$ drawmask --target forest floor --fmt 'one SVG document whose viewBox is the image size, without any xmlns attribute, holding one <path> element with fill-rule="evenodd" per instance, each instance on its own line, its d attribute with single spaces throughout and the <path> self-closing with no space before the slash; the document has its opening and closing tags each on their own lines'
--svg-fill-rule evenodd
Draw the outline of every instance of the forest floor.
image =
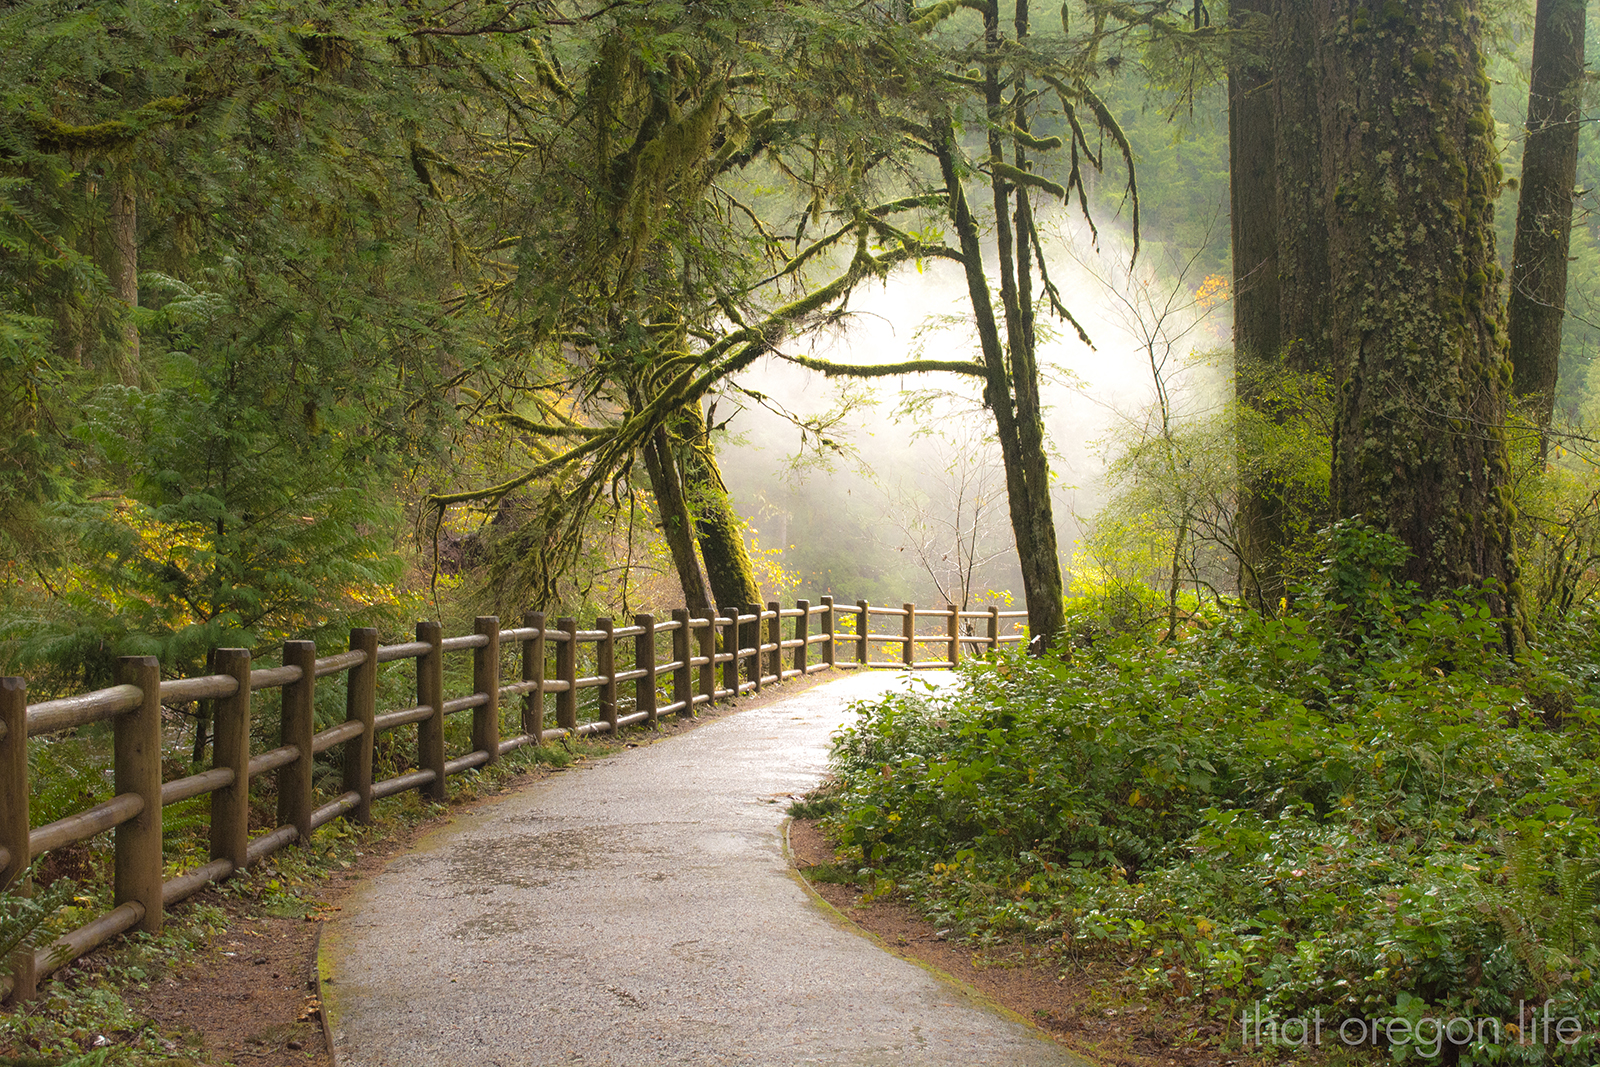
<svg viewBox="0 0 1600 1067">
<path fill-rule="evenodd" d="M 223 910 L 226 924 L 202 947 L 124 995 L 130 1008 L 160 1031 L 175 1063 L 224 1063 L 265 1067 L 332 1067 L 317 998 L 316 965 L 321 922 L 338 911 L 347 892 L 422 835 L 465 809 L 458 806 L 376 843 L 368 840 L 346 868 L 297 892 L 300 914 L 275 913 L 251 895 L 208 889 L 197 898 Z M 953 942 L 901 903 L 878 898 L 863 904 L 859 886 L 818 881 L 811 884 L 823 899 L 894 953 L 952 977 L 1041 1028 L 1078 1054 L 1107 1067 L 1194 1067 L 1221 1062 L 1217 1041 L 1222 1027 L 1184 1011 L 1128 1003 L 1119 996 L 1115 966 L 1088 963 L 1064 973 L 1061 959 L 1025 943 L 976 947 Z M 793 694 L 824 677 L 782 687 L 679 723 L 666 724 L 656 736 L 640 733 L 623 737 L 630 747 L 687 730 L 715 718 Z M 789 830 L 791 859 L 798 870 L 834 863 L 834 851 L 812 821 L 795 820 Z M 62 977 L 70 989 L 104 965 L 98 952 L 73 964 Z M 496 792 L 510 791 L 558 771 L 540 765 L 501 783 Z M 0 1064 L 23 1062 L 9 1058 L 0 1040 Z M 105 1036 L 112 1044 L 127 1036 L 113 1033 Z M 492 793 L 472 803 L 491 802 Z"/>
</svg>

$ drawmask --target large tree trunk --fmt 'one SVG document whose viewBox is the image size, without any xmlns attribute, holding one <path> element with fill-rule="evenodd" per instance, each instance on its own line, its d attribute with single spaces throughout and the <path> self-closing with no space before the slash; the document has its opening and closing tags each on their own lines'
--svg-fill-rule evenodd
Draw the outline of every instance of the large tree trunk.
<svg viewBox="0 0 1600 1067">
<path fill-rule="evenodd" d="M 115 357 L 115 368 L 119 378 L 126 384 L 137 382 L 140 351 L 140 336 L 131 312 L 138 307 L 138 284 L 137 205 L 131 171 L 126 165 L 118 166 L 116 179 L 109 183 L 111 242 L 108 272 L 113 294 L 125 307 L 121 314 L 121 346 Z"/>
<path fill-rule="evenodd" d="M 1233 284 L 1235 386 L 1238 401 L 1275 418 L 1272 394 L 1280 354 L 1276 142 L 1271 69 L 1264 45 L 1271 0 L 1234 0 L 1231 16 L 1235 29 L 1245 34 L 1247 43 L 1235 53 L 1229 72 L 1230 201 Z M 1274 610 L 1285 592 L 1280 556 L 1288 534 L 1281 528 L 1285 504 L 1278 479 L 1271 470 L 1263 469 L 1247 443 L 1241 448 L 1238 513 L 1241 595 L 1265 611 Z"/>
<path fill-rule="evenodd" d="M 743 522 L 732 505 L 718 467 L 703 414 L 696 402 L 684 410 L 682 436 L 689 445 L 683 466 L 685 489 L 696 518 L 695 529 L 709 584 L 716 603 L 726 609 L 761 604 L 761 592 L 743 536 Z"/>
<path fill-rule="evenodd" d="M 1276 139 L 1279 302 L 1279 334 L 1285 369 L 1295 374 L 1332 373 L 1334 362 L 1331 347 L 1329 294 L 1331 287 L 1323 166 L 1319 32 L 1321 21 L 1312 7 L 1317 0 L 1272 0 L 1273 35 L 1272 40 L 1274 131 Z"/>
<path fill-rule="evenodd" d="M 678 465 L 665 429 L 659 427 L 645 444 L 644 457 L 659 511 L 662 530 L 684 594 L 685 606 L 697 616 L 714 605 L 711 589 L 695 549 L 694 531 L 695 523 L 685 497 Z"/>
<path fill-rule="evenodd" d="M 1514 641 L 1522 633 L 1521 596 L 1511 538 L 1508 456 L 1503 424 L 1509 375 L 1498 295 L 1493 209 L 1499 186 L 1477 0 L 1317 0 L 1323 17 L 1323 161 L 1332 281 L 1330 318 L 1341 392 L 1334 436 L 1333 496 L 1336 515 L 1360 517 L 1397 535 L 1412 551 L 1405 575 L 1429 594 L 1498 583 L 1492 598 Z"/>
<path fill-rule="evenodd" d="M 1528 399 L 1541 428 L 1549 427 L 1557 382 L 1567 284 L 1569 250 L 1580 125 L 1585 56 L 1586 0 L 1537 0 L 1531 80 L 1508 309 L 1514 394 Z"/>
</svg>

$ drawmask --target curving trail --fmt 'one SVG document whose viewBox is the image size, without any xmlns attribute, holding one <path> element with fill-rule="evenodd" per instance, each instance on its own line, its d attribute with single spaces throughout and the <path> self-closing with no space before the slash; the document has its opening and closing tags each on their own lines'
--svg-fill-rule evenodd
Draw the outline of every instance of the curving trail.
<svg viewBox="0 0 1600 1067">
<path fill-rule="evenodd" d="M 824 773 L 830 733 L 852 718 L 847 704 L 906 683 L 902 673 L 864 672 L 557 776 L 453 820 L 356 890 L 324 931 L 321 960 L 335 1052 L 342 1067 L 432 1067 L 436 1065 L 736 1065 L 752 1067 L 912 1065 L 1085 1065 L 1046 1037 L 876 946 L 820 907 L 789 872 L 780 832 L 789 795 L 808 790 Z"/>
</svg>

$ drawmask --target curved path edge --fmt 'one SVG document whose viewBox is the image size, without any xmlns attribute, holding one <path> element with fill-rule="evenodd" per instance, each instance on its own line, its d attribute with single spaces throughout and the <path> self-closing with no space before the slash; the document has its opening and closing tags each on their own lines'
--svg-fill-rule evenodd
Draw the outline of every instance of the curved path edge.
<svg viewBox="0 0 1600 1067">
<path fill-rule="evenodd" d="M 852 675 L 547 779 L 454 818 L 355 888 L 324 932 L 318 964 L 331 1049 L 342 1067 L 584 1064 L 599 1065 L 934 1067 L 1088 1067 L 1041 1031 L 951 978 L 901 956 L 822 901 L 789 864 L 783 806 L 821 780 L 833 731 L 855 719 L 848 705 L 903 684 L 904 674 Z"/>
</svg>

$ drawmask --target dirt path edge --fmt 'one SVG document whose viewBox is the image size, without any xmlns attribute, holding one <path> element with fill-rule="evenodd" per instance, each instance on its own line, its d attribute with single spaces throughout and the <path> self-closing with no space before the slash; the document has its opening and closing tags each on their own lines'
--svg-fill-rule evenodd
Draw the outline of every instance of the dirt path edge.
<svg viewBox="0 0 1600 1067">
<path fill-rule="evenodd" d="M 821 895 L 805 877 L 791 847 L 789 830 L 795 819 L 786 816 L 780 828 L 780 836 L 789 874 L 804 890 L 814 905 L 824 913 L 834 925 L 868 941 L 884 952 L 918 967 L 977 1006 L 1025 1027 L 1039 1040 L 1059 1046 L 1059 1042 L 1030 1019 L 1006 1006 L 975 987 L 914 954 L 899 950 L 846 915 Z M 1084 1060 L 1085 1067 L 1097 1067 L 1092 1061 Z"/>
</svg>

